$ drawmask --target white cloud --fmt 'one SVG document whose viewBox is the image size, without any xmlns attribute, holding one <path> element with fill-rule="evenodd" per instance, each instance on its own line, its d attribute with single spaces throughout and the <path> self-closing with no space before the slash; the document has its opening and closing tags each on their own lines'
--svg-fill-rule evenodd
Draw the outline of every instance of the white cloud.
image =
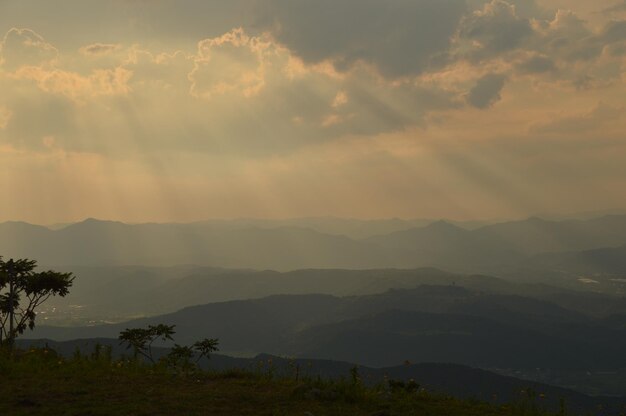
<svg viewBox="0 0 626 416">
<path fill-rule="evenodd" d="M 254 96 L 262 89 L 265 83 L 265 76 L 266 54 L 271 53 L 268 49 L 272 46 L 269 42 L 257 37 L 249 37 L 242 28 L 237 28 L 219 37 L 203 40 L 198 43 L 198 49 L 193 70 L 189 74 L 189 79 L 192 83 L 191 92 L 194 96 L 207 98 L 235 91 L 246 97 Z"/>
<path fill-rule="evenodd" d="M 123 95 L 129 92 L 128 82 L 132 76 L 132 72 L 124 68 L 120 67 L 110 70 L 107 69 L 97 70 L 87 76 L 83 76 L 79 74 L 58 69 L 53 69 L 47 70 L 40 67 L 32 66 L 22 66 L 11 77 L 16 80 L 31 80 L 35 82 L 41 90 L 50 93 L 63 95 L 78 102 L 82 102 L 86 99 L 93 99 L 94 97 L 112 95 Z"/>
<path fill-rule="evenodd" d="M 55 47 L 48 43 L 38 34 L 32 30 L 28 29 L 11 28 L 4 36 L 0 45 L 0 62 L 4 71 L 13 71 L 22 66 L 39 66 L 50 65 L 55 62 L 58 56 L 58 51 Z"/>
</svg>

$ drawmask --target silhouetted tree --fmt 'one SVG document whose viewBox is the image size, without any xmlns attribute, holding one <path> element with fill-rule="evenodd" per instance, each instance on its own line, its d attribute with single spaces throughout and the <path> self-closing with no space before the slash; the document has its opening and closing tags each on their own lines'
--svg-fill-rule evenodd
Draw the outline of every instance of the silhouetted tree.
<svg viewBox="0 0 626 416">
<path fill-rule="evenodd" d="M 172 335 L 175 333 L 174 329 L 174 325 L 169 326 L 162 324 L 157 325 L 150 325 L 147 329 L 141 328 L 132 328 L 122 331 L 118 337 L 122 344 L 127 344 L 127 348 L 133 348 L 135 360 L 140 355 L 144 357 L 153 363 L 155 362 L 152 352 L 152 345 L 156 340 L 160 339 L 163 341 L 169 340 L 173 341 Z"/>
<path fill-rule="evenodd" d="M 28 328 L 32 330 L 35 326 L 36 309 L 52 296 L 65 296 L 69 293 L 69 289 L 72 285 L 74 278 L 73 273 L 62 273 L 51 271 L 36 272 L 37 263 L 33 260 L 23 259 L 4 261 L 0 256 L 0 345 L 6 344 L 12 349 L 16 338 Z"/>
</svg>

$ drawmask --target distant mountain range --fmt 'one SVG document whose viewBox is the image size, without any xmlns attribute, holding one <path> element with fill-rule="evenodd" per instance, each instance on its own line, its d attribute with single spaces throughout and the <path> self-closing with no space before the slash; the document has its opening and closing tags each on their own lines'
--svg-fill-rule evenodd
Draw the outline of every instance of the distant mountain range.
<svg viewBox="0 0 626 416">
<path fill-rule="evenodd" d="M 324 294 L 336 296 L 352 296 L 371 295 L 385 292 L 391 289 L 410 289 L 423 285 L 457 285 L 476 291 L 506 295 L 516 294 L 538 298 L 561 295 L 570 306 L 577 292 L 545 284 L 520 284 L 484 275 L 467 275 L 445 272 L 430 268 L 408 270 L 390 269 L 356 270 L 322 269 L 311 269 L 286 272 L 223 269 L 203 267 L 181 266 L 164 268 L 135 266 L 117 267 L 90 267 L 72 266 L 58 268 L 62 271 L 72 271 L 78 276 L 68 298 L 51 298 L 41 311 L 42 319 L 59 324 L 83 325 L 89 321 L 114 321 L 127 320 L 132 317 L 162 314 L 175 311 L 187 306 L 243 299 L 260 298 L 277 294 Z M 599 296 L 599 300 L 587 306 L 588 310 L 595 311 L 597 316 L 606 315 L 605 310 L 616 312 L 623 310 L 604 296 Z"/>
<path fill-rule="evenodd" d="M 168 266 L 186 264 L 220 267 L 283 270 L 314 268 L 348 268 L 352 269 L 438 267 L 461 272 L 491 271 L 495 268 L 527 266 L 581 270 L 598 268 L 613 273 L 624 273 L 624 262 L 619 260 L 626 244 L 626 216 L 615 215 L 587 220 L 548 221 L 537 218 L 482 226 L 469 229 L 443 221 L 417 226 L 398 220 L 370 223 L 353 220 L 312 220 L 272 227 L 262 226 L 260 221 L 212 222 L 185 224 L 125 224 L 91 219 L 54 230 L 24 223 L 11 222 L 0 224 L 0 253 L 6 257 L 25 257 L 38 259 L 40 263 L 51 266 L 75 265 L 81 266 L 125 265 Z M 619 247 L 623 250 L 614 253 L 588 250 L 613 249 Z M 548 253 L 568 253 L 560 257 L 541 257 Z M 386 231 L 395 230 L 387 233 L 371 235 L 374 230 Z M 368 230 L 359 231 L 361 225 Z M 342 230 L 346 235 L 336 234 Z"/>
<path fill-rule="evenodd" d="M 589 250 L 560 253 L 554 253 L 544 254 L 537 256 L 533 259 L 533 264 L 538 267 L 565 270 L 591 276 L 595 274 L 603 274 L 620 276 L 626 280 L 626 244 L 620 247 L 593 249 Z"/>
</svg>

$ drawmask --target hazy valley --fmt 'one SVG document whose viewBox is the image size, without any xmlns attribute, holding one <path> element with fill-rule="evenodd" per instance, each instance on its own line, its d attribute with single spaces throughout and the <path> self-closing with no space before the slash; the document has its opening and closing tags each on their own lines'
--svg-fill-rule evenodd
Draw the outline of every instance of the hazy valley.
<svg viewBox="0 0 626 416">
<path fill-rule="evenodd" d="M 353 229 L 358 222 L 360 237 L 325 233 L 332 226 L 316 219 L 317 228 L 309 222 L 258 226 L 243 222 L 191 224 L 128 224 L 89 220 L 54 230 L 22 223 L 0 224 L 1 251 L 17 258 L 31 252 L 47 266 L 79 275 L 69 297 L 50 300 L 39 314 L 39 325 L 27 337 L 68 342 L 79 339 L 114 339 L 123 329 L 161 323 L 177 326 L 177 340 L 188 343 L 208 333 L 220 337 L 222 353 L 245 360 L 263 354 L 307 360 L 333 360 L 375 368 L 390 368 L 404 363 L 454 363 L 514 377 L 519 386 L 523 379 L 547 383 L 591 396 L 626 396 L 624 351 L 626 347 L 626 257 L 619 254 L 626 248 L 626 216 L 616 215 L 589 219 L 552 221 L 538 219 L 465 227 L 442 221 L 416 226 L 406 221 L 405 228 L 378 235 L 382 222 L 328 221 L 334 228 Z M 458 393 L 460 388 L 441 382 L 438 389 Z M 501 382 L 495 381 L 484 384 L 479 397 Z M 398 220 L 386 225 L 397 228 Z"/>
</svg>

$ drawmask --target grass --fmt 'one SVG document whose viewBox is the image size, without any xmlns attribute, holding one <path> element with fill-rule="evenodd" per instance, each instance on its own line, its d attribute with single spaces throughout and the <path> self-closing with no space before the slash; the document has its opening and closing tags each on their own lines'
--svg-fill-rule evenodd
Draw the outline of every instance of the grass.
<svg viewBox="0 0 626 416">
<path fill-rule="evenodd" d="M 361 386 L 356 372 L 339 381 L 312 379 L 299 380 L 273 377 L 271 371 L 247 372 L 235 370 L 223 372 L 192 371 L 176 372 L 162 366 L 150 366 L 130 360 L 112 360 L 107 352 L 83 356 L 77 354 L 73 359 L 64 359 L 51 350 L 28 350 L 10 356 L 6 352 L 0 354 L 0 415 L 169 415 L 295 415 L 308 416 L 330 415 L 381 416 L 388 415 L 477 416 L 501 416 L 542 415 L 546 414 L 525 404 L 510 406 L 494 406 L 475 401 L 459 400 L 415 390 L 414 386 L 406 389 L 383 386 L 368 388 Z"/>
</svg>

